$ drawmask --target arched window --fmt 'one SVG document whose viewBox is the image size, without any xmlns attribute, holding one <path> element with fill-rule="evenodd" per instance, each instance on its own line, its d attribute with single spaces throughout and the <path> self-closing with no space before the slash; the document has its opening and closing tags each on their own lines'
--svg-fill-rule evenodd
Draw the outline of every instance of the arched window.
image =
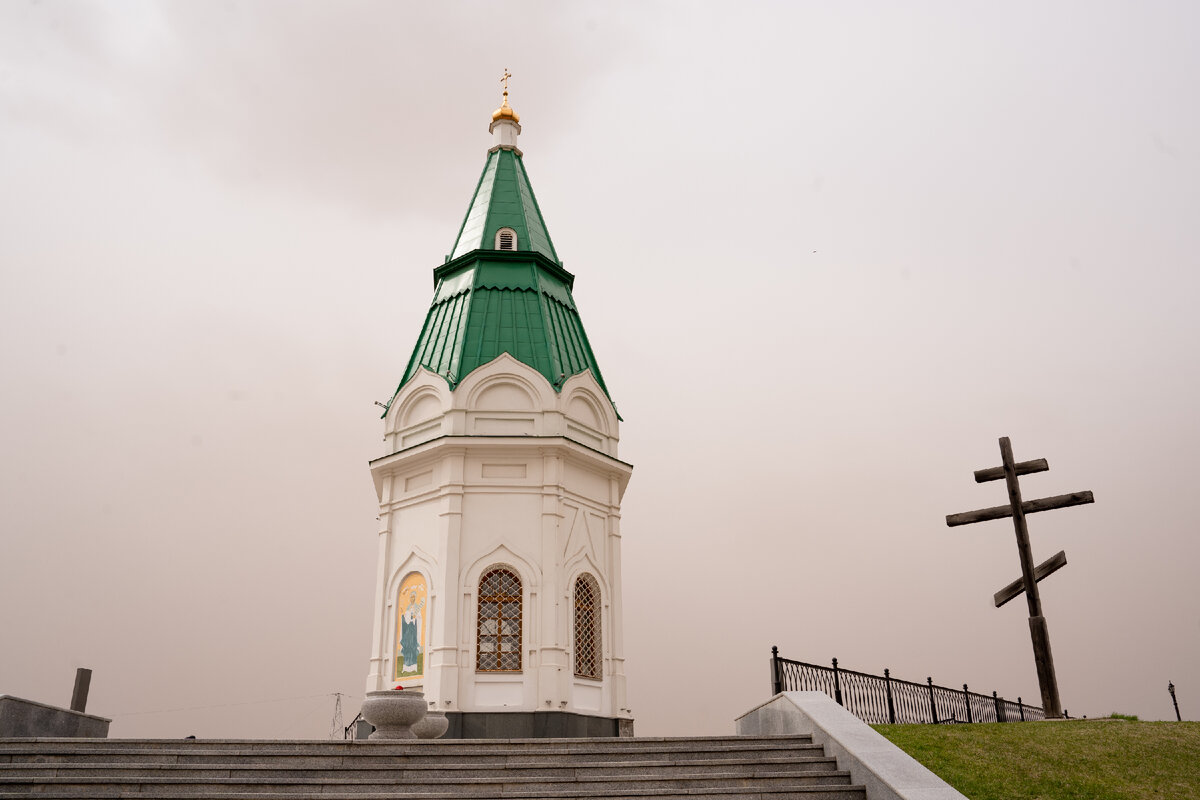
<svg viewBox="0 0 1200 800">
<path fill-rule="evenodd" d="M 575 675 L 598 680 L 602 679 L 601 598 L 598 583 L 592 575 L 585 573 L 577 578 L 574 589 Z"/>
<path fill-rule="evenodd" d="M 510 228 L 502 228 L 497 231 L 495 241 L 495 249 L 500 250 L 514 251 L 517 250 L 517 239 L 516 232 Z"/>
<path fill-rule="evenodd" d="M 520 579 L 514 571 L 503 567 L 489 569 L 480 579 L 478 601 L 477 671 L 521 671 L 522 587 Z"/>
</svg>

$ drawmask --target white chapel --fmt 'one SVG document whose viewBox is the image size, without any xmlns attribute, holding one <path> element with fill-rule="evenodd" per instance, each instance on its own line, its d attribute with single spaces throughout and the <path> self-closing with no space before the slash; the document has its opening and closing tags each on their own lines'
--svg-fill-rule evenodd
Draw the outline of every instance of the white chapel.
<svg viewBox="0 0 1200 800">
<path fill-rule="evenodd" d="M 619 418 L 595 359 L 572 294 L 574 276 L 564 269 L 549 235 L 516 142 L 522 129 L 505 90 L 503 104 L 492 115 L 493 144 L 451 253 L 433 272 L 435 294 L 404 373 L 384 415 L 384 454 L 369 465 L 379 501 L 378 563 L 372 645 L 367 690 L 421 688 L 431 708 L 447 712 L 450 738 L 632 735 L 632 720 L 626 699 L 622 615 L 620 504 L 633 468 L 618 458 Z"/>
</svg>

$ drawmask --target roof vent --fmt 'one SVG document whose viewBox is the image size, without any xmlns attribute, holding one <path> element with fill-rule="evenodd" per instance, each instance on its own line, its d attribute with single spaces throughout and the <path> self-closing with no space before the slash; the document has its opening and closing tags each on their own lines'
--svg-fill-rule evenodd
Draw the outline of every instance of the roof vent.
<svg viewBox="0 0 1200 800">
<path fill-rule="evenodd" d="M 517 248 L 516 232 L 510 228 L 502 228 L 496 233 L 495 246 L 496 250 L 515 251 Z"/>
</svg>

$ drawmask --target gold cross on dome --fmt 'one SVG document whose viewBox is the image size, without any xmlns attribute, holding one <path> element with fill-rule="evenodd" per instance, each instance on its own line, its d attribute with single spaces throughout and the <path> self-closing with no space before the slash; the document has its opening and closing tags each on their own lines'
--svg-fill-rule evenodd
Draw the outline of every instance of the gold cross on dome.
<svg viewBox="0 0 1200 800">
<path fill-rule="evenodd" d="M 507 95 L 508 87 L 508 81 L 512 76 L 505 67 L 503 76 L 500 81 L 504 84 L 504 91 Z"/>
</svg>

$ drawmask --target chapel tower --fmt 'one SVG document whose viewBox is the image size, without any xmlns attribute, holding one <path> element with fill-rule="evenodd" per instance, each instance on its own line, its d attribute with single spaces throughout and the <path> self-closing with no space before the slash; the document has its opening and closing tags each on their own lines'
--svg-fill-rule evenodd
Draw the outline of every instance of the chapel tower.
<svg viewBox="0 0 1200 800">
<path fill-rule="evenodd" d="M 369 464 L 379 501 L 378 569 L 372 651 L 366 690 L 421 687 L 432 707 L 447 712 L 450 738 L 631 735 L 632 721 L 626 699 L 622 636 L 620 503 L 633 468 L 617 458 L 619 419 L 591 349 L 572 295 L 574 277 L 557 257 L 518 149 L 519 117 L 509 105 L 506 74 L 504 100 L 488 127 L 495 139 L 451 254 L 433 271 L 435 295 L 401 381 L 384 414 L 385 455 Z"/>
</svg>

